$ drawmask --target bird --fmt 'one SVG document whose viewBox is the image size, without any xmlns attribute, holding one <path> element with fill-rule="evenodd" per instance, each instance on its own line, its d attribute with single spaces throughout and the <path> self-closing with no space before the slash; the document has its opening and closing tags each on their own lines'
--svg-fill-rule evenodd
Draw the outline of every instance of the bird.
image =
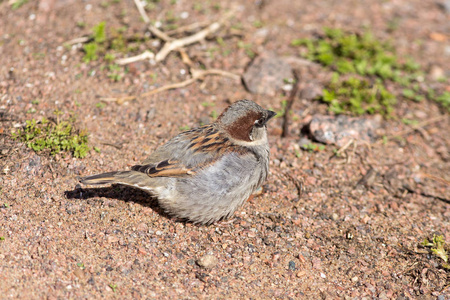
<svg viewBox="0 0 450 300">
<path fill-rule="evenodd" d="M 267 178 L 269 170 L 269 162 L 270 150 L 268 141 L 267 122 L 277 114 L 273 111 L 265 109 L 253 101 L 244 99 L 236 102 L 227 107 L 213 123 L 189 130 L 180 133 L 158 148 L 140 164 L 133 166 L 131 170 L 110 172 L 78 178 L 83 185 L 118 184 L 134 187 L 145 191 L 157 198 L 158 205 L 170 216 L 196 224 L 208 225 L 221 220 L 229 219 L 262 184 Z"/>
</svg>

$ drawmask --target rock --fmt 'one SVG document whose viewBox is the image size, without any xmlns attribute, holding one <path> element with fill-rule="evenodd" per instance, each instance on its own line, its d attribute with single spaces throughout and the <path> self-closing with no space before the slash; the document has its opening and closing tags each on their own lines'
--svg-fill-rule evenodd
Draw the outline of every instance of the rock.
<svg viewBox="0 0 450 300">
<path fill-rule="evenodd" d="M 375 131 L 380 125 L 380 118 L 375 118 L 371 119 L 360 117 L 362 118 L 354 118 L 343 115 L 335 116 L 328 116 L 318 115 L 313 117 L 309 125 L 310 132 L 316 141 L 326 144 L 334 144 L 340 147 L 344 146 L 348 142 L 352 139 L 370 142 L 374 142 L 376 137 Z"/>
<path fill-rule="evenodd" d="M 254 60 L 249 67 L 243 76 L 244 83 L 249 91 L 254 94 L 263 94 L 271 96 L 275 96 L 276 92 L 284 86 L 284 79 L 292 78 L 292 71 L 290 65 L 283 60 L 272 53 L 263 53 Z"/>
<path fill-rule="evenodd" d="M 443 0 L 439 5 L 444 12 L 448 14 L 450 14 L 450 0 Z"/>
<path fill-rule="evenodd" d="M 206 269 L 210 269 L 216 266 L 218 262 L 217 258 L 215 256 L 211 255 L 204 255 L 199 259 L 197 260 L 197 264 L 201 267 Z"/>
<path fill-rule="evenodd" d="M 83 270 L 79 268 L 76 268 L 73 273 L 74 273 L 74 274 L 77 278 L 82 279 L 84 278 L 85 274 Z"/>
<path fill-rule="evenodd" d="M 322 269 L 322 263 L 320 259 L 321 258 L 314 257 L 312 260 L 312 264 L 313 268 L 318 270 Z"/>
<path fill-rule="evenodd" d="M 321 83 L 315 80 L 310 80 L 312 81 L 305 82 L 303 86 L 301 87 L 300 92 L 300 98 L 303 99 L 310 100 L 315 99 L 323 95 L 323 91 L 324 87 Z"/>
<path fill-rule="evenodd" d="M 370 168 L 364 176 L 358 181 L 357 186 L 360 185 L 367 186 L 365 187 L 370 187 L 374 185 L 376 177 L 377 177 L 377 173 L 374 168 Z"/>
<path fill-rule="evenodd" d="M 34 153 L 33 153 L 31 157 L 26 161 L 24 165 L 24 169 L 27 174 L 35 176 L 36 175 L 37 175 L 42 166 L 41 157 L 38 155 Z"/>
<path fill-rule="evenodd" d="M 313 142 L 309 139 L 304 137 L 302 137 L 298 143 L 299 147 L 303 149 L 307 149 L 307 145 L 311 144 Z"/>
<path fill-rule="evenodd" d="M 331 216 L 333 221 L 337 221 L 339 218 L 338 214 L 334 213 L 333 212 L 332 216 Z"/>
<path fill-rule="evenodd" d="M 119 240 L 119 238 L 115 236 L 109 235 L 107 237 L 107 242 L 110 243 L 117 243 Z"/>
<path fill-rule="evenodd" d="M 445 73 L 443 69 L 440 67 L 436 65 L 432 65 L 429 71 L 429 74 L 432 80 L 438 80 L 444 77 L 445 77 Z"/>
</svg>

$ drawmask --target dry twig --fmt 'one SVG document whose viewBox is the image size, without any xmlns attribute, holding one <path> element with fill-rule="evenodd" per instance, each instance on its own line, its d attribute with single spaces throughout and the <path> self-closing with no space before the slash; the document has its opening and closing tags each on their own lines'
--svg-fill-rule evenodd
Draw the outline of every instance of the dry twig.
<svg viewBox="0 0 450 300">
<path fill-rule="evenodd" d="M 165 59 L 171 51 L 178 50 L 184 63 L 185 63 L 191 68 L 190 71 L 192 77 L 184 81 L 166 85 L 140 95 L 141 97 L 145 97 L 159 93 L 163 91 L 184 87 L 204 78 L 205 76 L 214 75 L 229 77 L 235 80 L 241 80 L 240 76 L 232 73 L 216 69 L 202 70 L 192 69 L 193 63 L 187 54 L 183 47 L 203 40 L 210 34 L 216 32 L 226 20 L 227 20 L 235 13 L 231 11 L 226 14 L 218 21 L 214 22 L 202 30 L 192 35 L 177 39 L 172 38 L 157 28 L 151 25 L 148 26 L 153 35 L 166 42 L 161 49 L 156 55 L 152 52 L 148 50 L 139 55 L 122 59 L 116 60 L 117 64 L 123 65 L 142 60 L 149 59 L 154 59 L 155 62 L 159 62 Z M 127 101 L 133 100 L 138 96 L 125 96 L 127 97 L 113 98 L 102 98 L 102 101 L 111 102 L 116 102 L 117 104 L 121 104 Z M 134 0 L 136 6 L 142 18 L 146 24 L 150 23 L 150 20 L 146 14 L 144 8 L 139 0 Z"/>
<path fill-rule="evenodd" d="M 147 59 L 151 60 L 155 58 L 155 54 L 152 52 L 148 50 L 147 50 L 142 53 L 136 56 L 119 59 L 116 60 L 116 64 L 120 65 L 124 65 L 139 61 L 143 60 L 147 60 Z"/>
<path fill-rule="evenodd" d="M 205 39 L 209 35 L 217 31 L 226 20 L 230 18 L 233 14 L 233 12 L 229 12 L 220 20 L 211 24 L 204 29 L 192 35 L 182 38 L 168 41 L 156 55 L 154 60 L 157 62 L 164 60 L 171 51 L 178 49 L 183 47 L 200 41 Z"/>
<path fill-rule="evenodd" d="M 240 76 L 233 73 L 228 72 L 221 70 L 215 69 L 203 70 L 191 69 L 192 77 L 184 81 L 176 83 L 166 85 L 144 93 L 138 96 L 143 97 L 146 97 L 168 90 L 180 88 L 185 87 L 195 82 L 195 81 L 203 79 L 205 76 L 216 75 L 227 77 L 231 78 L 235 80 L 240 80 Z M 102 98 L 102 101 L 109 102 L 115 102 L 118 104 L 123 104 L 124 102 L 134 100 L 137 96 L 125 96 L 127 97 L 115 98 Z"/>
<path fill-rule="evenodd" d="M 165 33 L 158 29 L 157 27 L 150 25 L 148 28 L 152 34 L 164 41 L 167 42 L 169 42 L 173 40 L 173 38 L 172 38 Z"/>
<path fill-rule="evenodd" d="M 87 42 L 92 38 L 88 37 L 78 37 L 80 38 L 76 38 L 68 41 L 63 44 L 66 45 L 72 45 L 80 43 L 85 43 Z"/>
<path fill-rule="evenodd" d="M 447 180 L 443 178 L 433 175 L 425 173 L 421 173 L 421 176 L 427 178 L 432 179 L 432 180 L 440 182 L 448 186 L 450 186 L 450 181 Z"/>
<path fill-rule="evenodd" d="M 136 6 L 141 16 L 146 24 L 150 23 L 150 20 L 145 12 L 145 9 L 140 0 L 134 0 Z"/>
<path fill-rule="evenodd" d="M 192 35 L 182 38 L 178 39 L 174 39 L 169 36 L 155 27 L 150 25 L 149 30 L 156 36 L 162 40 L 166 42 L 160 50 L 155 56 L 155 61 L 159 62 L 165 59 L 169 53 L 175 50 L 179 49 L 183 47 L 200 41 L 205 39 L 209 35 L 217 31 L 221 27 L 224 22 L 234 15 L 234 11 L 230 11 L 223 17 L 218 21 L 211 24 L 202 30 Z M 150 24 L 150 20 L 146 14 L 144 8 L 139 0 L 134 0 L 140 14 L 146 24 Z M 142 54 L 128 59 L 132 62 L 138 61 Z"/>
<path fill-rule="evenodd" d="M 293 72 L 294 74 L 295 83 L 291 91 L 284 111 L 282 131 L 281 137 L 287 137 L 289 134 L 288 129 L 289 131 L 289 125 L 290 113 L 298 91 L 299 90 L 300 80 L 300 71 L 296 69 L 295 68 Z"/>
<path fill-rule="evenodd" d="M 198 22 L 179 27 L 173 30 L 168 31 L 165 33 L 169 36 L 186 32 L 191 32 L 203 27 L 207 26 L 210 23 L 206 21 L 202 22 Z"/>
<path fill-rule="evenodd" d="M 347 143 L 335 152 L 335 156 L 340 156 L 351 144 L 355 142 L 355 140 L 354 139 L 350 139 Z"/>
</svg>

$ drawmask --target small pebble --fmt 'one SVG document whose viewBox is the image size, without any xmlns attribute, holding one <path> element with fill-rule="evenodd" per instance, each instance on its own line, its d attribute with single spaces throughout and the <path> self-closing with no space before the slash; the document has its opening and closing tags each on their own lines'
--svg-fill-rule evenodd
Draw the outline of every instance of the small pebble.
<svg viewBox="0 0 450 300">
<path fill-rule="evenodd" d="M 332 219 L 333 221 L 337 221 L 339 218 L 338 214 L 334 213 L 332 215 Z"/>
<path fill-rule="evenodd" d="M 293 261 L 289 261 L 289 270 L 295 271 L 296 269 L 295 262 Z"/>
<path fill-rule="evenodd" d="M 441 2 L 440 5 L 442 9 L 445 13 L 450 14 L 450 0 L 445 0 Z"/>
<path fill-rule="evenodd" d="M 108 243 L 115 243 L 119 241 L 119 238 L 115 236 L 109 235 L 107 238 Z"/>
<path fill-rule="evenodd" d="M 74 273 L 75 276 L 80 279 L 84 278 L 84 271 L 82 269 L 78 268 L 76 268 L 73 273 Z"/>
<path fill-rule="evenodd" d="M 430 77 L 434 80 L 438 80 L 446 75 L 444 71 L 441 67 L 434 65 L 430 68 L 429 73 Z"/>
<path fill-rule="evenodd" d="M 300 278 L 301 277 L 305 276 L 306 274 L 307 273 L 303 270 L 304 271 L 300 271 L 295 275 Z"/>
<path fill-rule="evenodd" d="M 217 258 L 215 256 L 211 255 L 204 255 L 199 259 L 197 260 L 197 264 L 201 267 L 206 269 L 210 269 L 216 266 L 218 262 Z"/>
</svg>

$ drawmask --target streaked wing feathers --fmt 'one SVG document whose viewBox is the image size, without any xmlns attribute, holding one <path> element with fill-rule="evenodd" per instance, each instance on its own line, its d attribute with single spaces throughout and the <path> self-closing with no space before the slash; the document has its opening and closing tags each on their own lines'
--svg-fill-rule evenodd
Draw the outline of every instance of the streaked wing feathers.
<svg viewBox="0 0 450 300">
<path fill-rule="evenodd" d="M 169 158 L 168 160 L 164 160 L 156 164 L 140 165 L 132 166 L 132 170 L 141 172 L 146 173 L 150 177 L 176 177 L 185 175 L 189 174 L 193 174 L 193 171 L 183 166 L 177 161 L 171 161 Z"/>
<path fill-rule="evenodd" d="M 189 175 L 194 175 L 197 171 L 210 165 L 227 153 L 232 152 L 243 155 L 251 152 L 244 147 L 232 144 L 227 137 L 211 125 L 207 125 L 199 128 L 184 132 L 180 134 L 159 148 L 143 162 L 143 164 L 132 167 L 133 170 L 145 173 L 151 177 L 179 177 Z"/>
</svg>

